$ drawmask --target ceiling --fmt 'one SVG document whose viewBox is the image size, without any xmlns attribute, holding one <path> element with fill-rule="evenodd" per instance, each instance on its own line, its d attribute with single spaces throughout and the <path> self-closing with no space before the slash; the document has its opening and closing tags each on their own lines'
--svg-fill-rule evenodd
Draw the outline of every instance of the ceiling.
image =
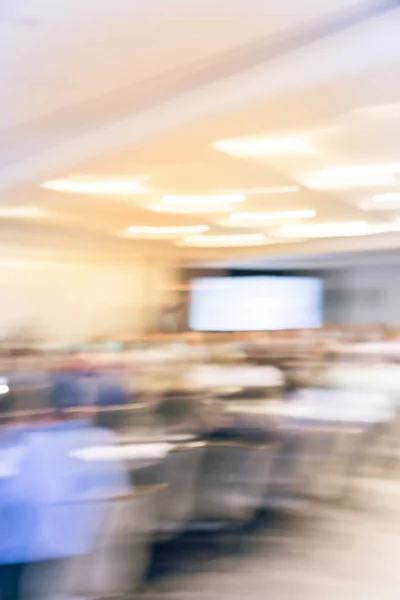
<svg viewBox="0 0 400 600">
<path fill-rule="evenodd" d="M 317 0 L 281 0 L 278 6 L 270 0 L 146 0 L 95 0 L 18 0 L 0 3 L 0 51 L 5 58 L 0 74 L 0 247 L 69 256 L 133 258 L 140 255 L 167 256 L 180 261 L 227 259 L 232 257 L 305 255 L 311 253 L 400 247 L 400 201 L 374 202 L 372 197 L 400 193 L 400 10 L 398 0 L 338 0 L 333 8 Z M 42 188 L 43 181 L 74 177 L 133 179 L 143 187 L 142 192 L 123 196 L 67 193 Z M 227 205 L 227 211 L 196 214 L 156 212 L 148 209 L 166 196 L 207 196 L 246 195 L 245 203 Z M 173 238 L 127 235 L 128 227 L 189 227 L 208 226 L 208 236 L 241 236 L 227 239 L 228 247 L 181 245 L 183 234 Z M 298 226 L 348 222 L 350 235 L 313 239 Z M 296 217 L 247 222 L 228 211 L 267 213 L 309 210 L 316 214 L 304 220 Z M 353 223 L 358 227 L 360 235 L 351 235 Z M 243 146 L 250 139 L 260 145 Z"/>
</svg>

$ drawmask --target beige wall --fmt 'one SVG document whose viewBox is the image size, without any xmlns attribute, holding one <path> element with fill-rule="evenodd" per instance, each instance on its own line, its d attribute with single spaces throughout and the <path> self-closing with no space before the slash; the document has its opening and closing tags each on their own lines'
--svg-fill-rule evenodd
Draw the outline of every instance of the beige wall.
<svg viewBox="0 0 400 600">
<path fill-rule="evenodd" d="M 142 331 L 153 326 L 159 309 L 164 303 L 174 301 L 174 291 L 169 289 L 174 284 L 177 273 L 172 265 L 152 260 L 139 260 L 129 264 L 113 263 L 92 264 L 86 263 L 13 262 L 0 264 L 0 276 L 2 280 L 0 298 L 0 338 L 21 327 L 32 326 L 40 330 L 47 341 L 73 341 L 85 339 L 89 336 L 107 334 L 117 334 L 134 331 Z"/>
</svg>

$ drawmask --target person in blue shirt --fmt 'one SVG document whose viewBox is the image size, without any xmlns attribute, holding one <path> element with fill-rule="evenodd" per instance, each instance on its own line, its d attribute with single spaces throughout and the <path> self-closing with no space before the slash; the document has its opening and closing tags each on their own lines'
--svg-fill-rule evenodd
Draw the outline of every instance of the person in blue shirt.
<svg viewBox="0 0 400 600">
<path fill-rule="evenodd" d="M 83 365 L 71 364 L 67 363 L 64 369 L 54 375 L 52 388 L 50 396 L 52 406 L 60 410 L 76 406 L 93 406 L 105 409 L 119 408 L 128 403 L 129 399 L 129 395 L 125 387 L 124 382 L 122 377 L 108 369 L 90 368 Z M 97 422 L 102 422 L 101 417 Z"/>
<path fill-rule="evenodd" d="M 21 425 L 9 424 L 0 428 L 0 600 L 18 600 L 27 584 L 26 577 L 35 572 L 34 565 L 45 565 L 48 571 L 56 570 L 69 559 L 90 554 L 94 550 L 97 536 L 112 498 L 130 492 L 131 486 L 124 464 L 112 450 L 114 439 L 111 432 L 93 425 L 91 420 L 92 408 L 84 415 L 80 412 L 63 419 L 52 418 L 46 422 Z M 10 403 L 3 402 L 3 409 L 10 410 Z"/>
<path fill-rule="evenodd" d="M 18 428 L 5 425 L 4 411 L 8 409 L 2 401 L 0 408 L 2 413 L 2 425 L 0 429 L 0 599 L 5 600 L 17 600 L 20 596 L 20 591 L 24 562 L 23 554 L 27 538 L 26 534 L 31 526 L 31 520 L 33 516 L 23 480 L 19 476 L 20 469 L 24 469 L 26 462 L 25 446 L 21 432 Z"/>
<path fill-rule="evenodd" d="M 128 412 L 123 408 L 130 402 L 130 397 L 121 374 L 108 368 L 85 370 L 81 376 L 79 384 L 81 386 L 82 396 L 86 405 L 92 405 L 97 407 L 95 423 L 98 425 L 116 431 L 121 430 L 127 422 Z"/>
<path fill-rule="evenodd" d="M 85 388 L 82 384 L 82 374 L 77 365 L 69 360 L 66 360 L 65 364 L 54 373 L 53 373 L 50 396 L 50 402 L 51 406 L 60 410 L 66 409 L 77 406 L 83 406 L 89 404 L 86 398 L 87 394 Z"/>
</svg>

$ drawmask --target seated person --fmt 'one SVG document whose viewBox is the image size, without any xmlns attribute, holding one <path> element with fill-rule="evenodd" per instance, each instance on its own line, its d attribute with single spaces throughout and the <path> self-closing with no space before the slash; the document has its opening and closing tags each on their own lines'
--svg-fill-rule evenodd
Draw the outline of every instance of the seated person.
<svg viewBox="0 0 400 600">
<path fill-rule="evenodd" d="M 74 362 L 67 362 L 62 370 L 58 371 L 54 377 L 50 398 L 52 406 L 60 410 L 75 406 L 86 407 L 93 406 L 99 408 L 96 419 L 97 424 L 110 429 L 116 430 L 121 428 L 127 415 L 125 411 L 120 410 L 123 405 L 128 403 L 129 396 L 122 377 L 109 370 L 96 368 Z"/>
<path fill-rule="evenodd" d="M 2 600 L 18 600 L 21 596 L 23 579 L 35 573 L 35 567 L 42 565 L 51 575 L 52 586 L 62 581 L 55 574 L 69 559 L 90 554 L 94 549 L 102 521 L 106 518 L 111 498 L 129 492 L 131 488 L 125 466 L 112 450 L 114 439 L 109 431 L 92 424 L 93 407 L 84 412 L 68 412 L 68 419 L 62 410 L 47 421 L 40 423 L 3 425 L 0 432 L 0 596 Z M 0 409 L 10 410 L 10 402 L 0 402 Z"/>
</svg>

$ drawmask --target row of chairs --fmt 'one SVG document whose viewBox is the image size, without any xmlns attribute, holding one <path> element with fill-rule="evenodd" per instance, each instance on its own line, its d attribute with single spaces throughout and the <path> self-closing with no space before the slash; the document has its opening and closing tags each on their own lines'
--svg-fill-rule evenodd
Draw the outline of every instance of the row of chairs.
<svg viewBox="0 0 400 600">
<path fill-rule="evenodd" d="M 259 439 L 238 435 L 227 436 L 210 434 L 182 441 L 177 433 L 168 437 L 165 432 L 160 436 L 168 439 L 168 450 L 158 461 L 160 478 L 150 484 L 136 486 L 133 492 L 110 502 L 107 508 L 108 513 L 98 537 L 95 551 L 90 556 L 66 563 L 57 583 L 66 595 L 74 598 L 97 599 L 133 591 L 143 579 L 151 552 L 152 543 L 156 540 L 166 541 L 178 535 L 188 526 L 216 526 L 247 523 L 262 507 L 283 506 L 296 500 L 335 499 L 342 497 L 348 489 L 351 473 L 360 449 L 364 431 L 360 428 L 320 422 L 309 423 L 298 419 L 283 422 L 272 438 Z M 120 415 L 129 407 L 100 410 L 102 425 L 137 424 L 148 431 L 147 442 L 150 446 L 155 437 L 150 431 L 152 423 L 149 412 L 154 411 L 154 406 L 136 405 L 129 408 L 129 419 Z M 128 443 L 140 445 L 138 435 Z M 135 482 L 135 466 L 133 461 L 133 479 Z M 127 444 L 122 435 L 121 444 Z"/>
<path fill-rule="evenodd" d="M 157 484 L 146 489 L 135 491 L 125 505 L 117 509 L 112 533 L 107 529 L 100 544 L 102 549 L 90 559 L 94 565 L 107 564 L 107 569 L 95 566 L 94 572 L 102 572 L 102 580 L 97 580 L 94 597 L 103 597 L 105 589 L 109 593 L 138 587 L 143 579 L 151 552 L 151 546 L 154 541 L 167 541 L 183 532 L 188 527 L 212 528 L 235 524 L 240 525 L 249 522 L 261 508 L 297 498 L 336 498 L 343 493 L 349 482 L 350 468 L 357 434 L 346 435 L 319 430 L 310 442 L 301 441 L 297 432 L 293 432 L 292 445 L 275 443 L 253 445 L 234 441 L 213 441 L 203 444 L 196 442 L 173 447 L 163 462 L 164 484 Z M 106 539 L 113 541 L 107 545 Z M 290 473 L 284 467 L 284 461 Z"/>
</svg>

